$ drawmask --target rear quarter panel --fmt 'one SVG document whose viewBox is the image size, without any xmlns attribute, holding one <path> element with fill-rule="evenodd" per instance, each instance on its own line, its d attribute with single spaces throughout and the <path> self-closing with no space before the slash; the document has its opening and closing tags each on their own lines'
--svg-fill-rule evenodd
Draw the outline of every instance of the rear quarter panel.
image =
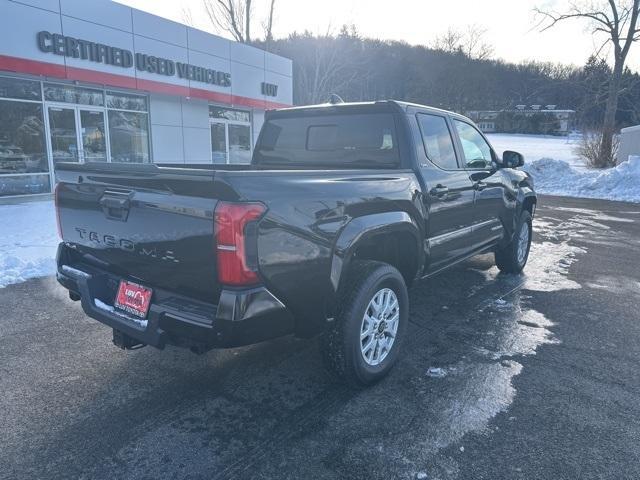
<svg viewBox="0 0 640 480">
<path fill-rule="evenodd" d="M 335 299 L 336 288 L 332 280 L 332 258 L 340 233 L 355 219 L 386 212 L 404 212 L 421 225 L 416 219 L 421 217 L 420 187 L 412 170 L 361 170 L 299 171 L 266 171 L 244 172 L 240 176 L 227 171 L 216 176 L 217 190 L 233 192 L 232 200 L 261 201 L 267 205 L 269 211 L 259 224 L 258 239 L 259 272 L 265 284 L 294 314 L 298 322 L 298 334 L 311 333 L 322 329 L 327 315 L 326 306 Z"/>
</svg>

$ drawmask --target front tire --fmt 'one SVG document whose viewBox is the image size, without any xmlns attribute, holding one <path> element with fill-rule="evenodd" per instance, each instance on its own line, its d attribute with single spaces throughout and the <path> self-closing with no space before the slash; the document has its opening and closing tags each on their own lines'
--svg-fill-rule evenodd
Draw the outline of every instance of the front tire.
<svg viewBox="0 0 640 480">
<path fill-rule="evenodd" d="M 397 269 L 385 263 L 373 261 L 355 261 L 352 267 L 343 291 L 335 320 L 323 337 L 323 353 L 326 365 L 336 375 L 347 383 L 353 385 L 369 385 L 386 376 L 397 360 L 403 341 L 408 321 L 408 293 L 403 277 Z"/>
<path fill-rule="evenodd" d="M 495 254 L 495 260 L 496 264 L 501 271 L 505 273 L 521 273 L 527 262 L 530 250 L 532 234 L 532 218 L 530 213 L 525 210 L 522 213 L 516 226 L 515 232 L 511 242 L 502 248 L 496 249 Z"/>
</svg>

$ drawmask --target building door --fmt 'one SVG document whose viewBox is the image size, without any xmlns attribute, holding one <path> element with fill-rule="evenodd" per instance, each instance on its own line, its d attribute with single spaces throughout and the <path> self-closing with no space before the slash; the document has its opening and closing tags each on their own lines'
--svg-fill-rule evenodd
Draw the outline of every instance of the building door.
<svg viewBox="0 0 640 480">
<path fill-rule="evenodd" d="M 78 134 L 76 122 L 75 108 L 49 107 L 48 112 L 51 151 L 54 164 L 58 162 L 79 162 L 78 141 Z"/>
<path fill-rule="evenodd" d="M 79 145 L 81 146 L 80 155 L 81 161 L 88 162 L 106 162 L 108 158 L 107 153 L 105 123 L 105 116 L 103 110 L 96 110 L 81 108 L 77 108 L 77 115 L 79 122 L 79 133 L 80 141 Z"/>
<path fill-rule="evenodd" d="M 212 162 L 215 164 L 228 164 L 228 155 L 227 144 L 228 146 L 226 127 L 226 123 L 222 121 L 211 121 L 211 134 L 212 156 Z"/>
<path fill-rule="evenodd" d="M 54 164 L 58 162 L 106 162 L 108 158 L 106 135 L 105 115 L 103 110 L 83 107 L 74 107 L 50 105 L 47 108 L 51 154 Z"/>
<path fill-rule="evenodd" d="M 248 112 L 211 106 L 210 111 L 211 144 L 212 152 L 212 162 L 220 164 L 247 164 L 251 162 L 252 148 L 250 113 Z"/>
<path fill-rule="evenodd" d="M 251 162 L 251 133 L 250 126 L 242 123 L 228 122 L 227 125 L 227 132 L 229 156 L 229 163 L 234 164 L 247 164 Z"/>
</svg>

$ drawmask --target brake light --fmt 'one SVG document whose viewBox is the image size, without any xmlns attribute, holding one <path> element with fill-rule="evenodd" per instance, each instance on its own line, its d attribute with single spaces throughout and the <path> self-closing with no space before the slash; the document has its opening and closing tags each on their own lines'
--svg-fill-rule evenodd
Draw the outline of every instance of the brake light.
<svg viewBox="0 0 640 480">
<path fill-rule="evenodd" d="M 217 254 L 217 266 L 219 282 L 226 285 L 239 286 L 251 285 L 259 282 L 257 274 L 257 261 L 251 262 L 247 261 L 249 255 L 255 257 L 256 252 L 255 237 L 252 236 L 249 246 L 247 240 L 247 226 L 259 219 L 266 212 L 266 207 L 260 203 L 239 203 L 219 202 L 216 207 L 214 215 L 214 226 Z"/>
<path fill-rule="evenodd" d="M 59 205 L 59 190 L 60 184 L 59 182 L 55 184 L 54 193 L 54 200 L 56 216 L 56 222 L 58 235 L 61 240 L 63 239 L 62 235 L 62 231 L 60 218 Z"/>
</svg>

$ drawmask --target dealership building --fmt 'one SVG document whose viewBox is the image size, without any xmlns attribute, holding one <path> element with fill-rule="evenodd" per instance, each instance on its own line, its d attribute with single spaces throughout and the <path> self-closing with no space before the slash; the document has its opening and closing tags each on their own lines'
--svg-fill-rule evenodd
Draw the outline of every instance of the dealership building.
<svg viewBox="0 0 640 480">
<path fill-rule="evenodd" d="M 248 163 L 267 109 L 292 105 L 292 61 L 256 48 L 232 41 L 107 0 L 0 0 L 0 198 L 51 194 L 55 181 L 56 162 L 171 163 Z"/>
</svg>

